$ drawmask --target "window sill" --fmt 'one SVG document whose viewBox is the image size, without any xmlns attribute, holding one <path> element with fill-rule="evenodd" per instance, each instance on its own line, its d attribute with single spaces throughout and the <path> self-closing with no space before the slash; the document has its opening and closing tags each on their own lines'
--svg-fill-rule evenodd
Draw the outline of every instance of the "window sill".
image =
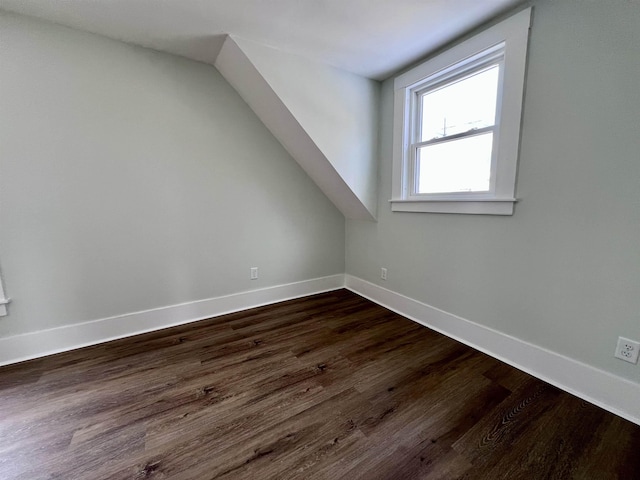
<svg viewBox="0 0 640 480">
<path fill-rule="evenodd" d="M 466 214 L 487 215 L 513 215 L 514 205 L 518 200 L 513 198 L 499 199 L 494 198 L 492 199 L 476 199 L 472 200 L 460 199 L 448 199 L 416 200 L 394 199 L 390 200 L 392 211 L 398 212 L 439 213 Z"/>
</svg>

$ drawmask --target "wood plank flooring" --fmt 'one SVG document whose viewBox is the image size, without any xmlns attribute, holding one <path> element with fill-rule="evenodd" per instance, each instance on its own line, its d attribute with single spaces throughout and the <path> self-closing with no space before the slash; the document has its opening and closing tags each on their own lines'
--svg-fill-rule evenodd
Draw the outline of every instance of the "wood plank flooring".
<svg viewBox="0 0 640 480">
<path fill-rule="evenodd" d="M 11 366 L 0 368 L 0 479 L 48 479 L 367 479 L 640 479 L 640 427 L 578 399 L 487 356 L 403 318 L 344 289 L 125 339 Z"/>
</svg>

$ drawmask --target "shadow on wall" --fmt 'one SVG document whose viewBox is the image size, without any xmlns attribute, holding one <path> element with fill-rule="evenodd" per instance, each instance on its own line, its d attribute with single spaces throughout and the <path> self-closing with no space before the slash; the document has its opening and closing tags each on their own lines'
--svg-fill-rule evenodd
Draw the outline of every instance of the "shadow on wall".
<svg viewBox="0 0 640 480">
<path fill-rule="evenodd" d="M 186 36 L 175 37 L 169 38 L 158 43 L 155 47 L 177 55 L 184 56 L 196 60 L 210 64 L 214 64 L 217 57 L 227 36 L 225 33 L 220 35 Z"/>
</svg>

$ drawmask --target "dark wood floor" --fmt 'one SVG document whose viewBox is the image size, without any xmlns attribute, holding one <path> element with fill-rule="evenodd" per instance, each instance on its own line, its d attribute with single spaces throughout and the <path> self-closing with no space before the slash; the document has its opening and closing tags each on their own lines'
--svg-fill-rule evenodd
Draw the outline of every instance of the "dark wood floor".
<svg viewBox="0 0 640 480">
<path fill-rule="evenodd" d="M 523 373 L 343 290 L 278 304 L 19 364 L 0 368 L 0 479 L 6 479 L 339 479 L 640 479 L 640 428 Z"/>
</svg>

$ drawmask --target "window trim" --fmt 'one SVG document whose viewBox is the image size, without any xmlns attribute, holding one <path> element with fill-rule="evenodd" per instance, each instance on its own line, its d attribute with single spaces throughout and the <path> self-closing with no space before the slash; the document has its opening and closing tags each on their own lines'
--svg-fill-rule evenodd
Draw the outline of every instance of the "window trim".
<svg viewBox="0 0 640 480">
<path fill-rule="evenodd" d="M 391 205 L 393 211 L 476 214 L 512 215 L 516 200 L 515 190 L 526 64 L 526 57 L 532 8 L 528 8 L 415 67 L 395 79 L 394 86 L 393 179 Z M 492 168 L 491 189 L 487 192 L 461 192 L 438 194 L 412 194 L 413 170 L 415 163 L 412 158 L 412 143 L 416 94 L 420 91 L 476 69 L 479 65 L 502 62 L 498 89 L 496 124 Z"/>
</svg>

